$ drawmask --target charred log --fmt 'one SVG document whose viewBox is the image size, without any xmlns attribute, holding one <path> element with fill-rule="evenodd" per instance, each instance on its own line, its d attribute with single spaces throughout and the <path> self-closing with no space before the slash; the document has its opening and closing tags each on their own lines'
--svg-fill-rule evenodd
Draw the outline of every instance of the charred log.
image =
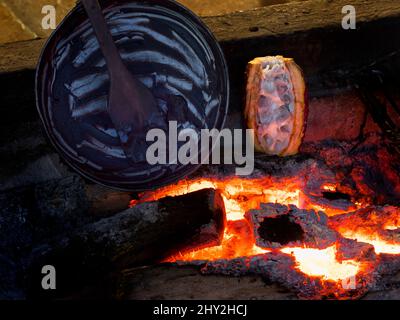
<svg viewBox="0 0 400 320">
<path fill-rule="evenodd" d="M 203 245 L 218 242 L 219 232 L 221 228 L 219 222 L 222 216 L 214 191 L 205 190 L 175 198 L 167 198 L 154 202 L 139 205 L 111 217 L 105 218 L 77 229 L 75 232 L 65 235 L 61 238 L 55 238 L 33 248 L 27 260 L 25 271 L 28 276 L 24 279 L 28 289 L 28 297 L 39 297 L 54 298 L 43 293 L 40 286 L 41 268 L 45 265 L 52 265 L 57 268 L 60 290 L 57 290 L 56 297 L 64 297 L 77 292 L 81 292 L 84 287 L 100 283 L 99 292 L 108 291 L 110 283 L 109 275 L 124 267 L 156 262 L 179 249 L 182 244 L 188 245 L 193 241 L 198 241 L 199 237 L 193 239 L 193 235 L 200 234 L 205 225 L 214 224 L 214 233 L 207 233 L 208 237 L 202 237 Z"/>
</svg>

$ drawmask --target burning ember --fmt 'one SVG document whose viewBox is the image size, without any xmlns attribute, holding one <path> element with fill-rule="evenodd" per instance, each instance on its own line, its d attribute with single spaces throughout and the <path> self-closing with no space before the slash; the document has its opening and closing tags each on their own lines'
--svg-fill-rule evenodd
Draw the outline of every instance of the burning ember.
<svg viewBox="0 0 400 320">
<path fill-rule="evenodd" d="M 235 178 L 228 181 L 224 181 L 201 179 L 189 182 L 187 181 L 153 192 L 143 195 L 141 201 L 150 201 L 169 196 L 177 196 L 205 189 L 214 189 L 220 191 L 224 203 L 226 223 L 222 241 L 219 246 L 181 253 L 166 260 L 170 262 L 178 260 L 182 261 L 203 260 L 211 261 L 221 259 L 231 259 L 239 257 L 252 256 L 269 252 L 267 250 L 257 247 L 248 222 L 245 218 L 246 211 L 258 207 L 261 202 L 269 202 L 299 205 L 300 197 L 300 191 L 295 183 L 288 184 L 286 191 L 270 188 L 265 188 L 268 181 L 263 179 L 255 180 L 246 180 Z"/>
<path fill-rule="evenodd" d="M 331 224 L 343 237 L 356 240 L 360 242 L 368 243 L 374 246 L 376 254 L 382 254 L 380 253 L 399 255 L 400 253 L 400 235 L 398 231 L 398 227 L 400 223 L 399 209 L 391 206 L 387 206 L 383 208 L 366 208 L 359 211 L 357 215 L 351 213 L 333 218 Z"/>
<path fill-rule="evenodd" d="M 348 232 L 344 232 L 342 233 L 343 237 L 356 240 L 360 242 L 368 243 L 374 246 L 375 252 L 378 254 L 384 253 L 389 254 L 396 254 L 396 255 L 400 254 L 400 244 L 390 243 L 381 239 L 377 236 L 375 235 L 367 235 L 360 233 L 353 233 L 349 231 Z"/>
<path fill-rule="evenodd" d="M 349 207 L 354 210 L 339 209 L 324 202 L 313 201 L 314 198 L 303 191 L 304 186 L 299 180 L 288 178 L 277 182 L 267 178 L 242 179 L 235 177 L 220 179 L 204 178 L 186 181 L 151 192 L 145 193 L 133 205 L 170 196 L 178 196 L 205 189 L 216 189 L 223 201 L 225 213 L 224 231 L 218 244 L 207 247 L 193 247 L 175 254 L 164 261 L 172 263 L 204 265 L 201 272 L 239 275 L 247 272 L 259 274 L 268 278 L 287 285 L 306 297 L 331 296 L 338 298 L 352 298 L 363 295 L 374 282 L 373 272 L 382 262 L 378 255 L 384 254 L 397 255 L 400 262 L 400 237 L 398 231 L 400 223 L 399 209 L 392 207 L 373 207 L 359 203 Z M 328 183 L 320 186 L 322 193 L 336 193 L 336 185 Z M 343 283 L 350 281 L 349 288 L 344 288 Z M 267 268 L 267 264 L 273 264 L 272 268 Z"/>
<path fill-rule="evenodd" d="M 320 277 L 325 280 L 341 281 L 348 278 L 356 276 L 360 269 L 360 263 L 353 260 L 347 260 L 340 263 L 337 259 L 337 250 L 336 246 L 332 246 L 325 249 L 299 248 L 285 248 L 280 251 L 287 254 L 293 255 L 298 265 L 296 268 L 305 274 L 315 277 Z"/>
</svg>

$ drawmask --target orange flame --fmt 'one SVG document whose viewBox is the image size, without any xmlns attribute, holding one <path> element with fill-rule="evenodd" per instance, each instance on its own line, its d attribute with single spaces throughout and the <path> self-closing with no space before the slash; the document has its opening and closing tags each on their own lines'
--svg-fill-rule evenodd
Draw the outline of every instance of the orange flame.
<svg viewBox="0 0 400 320">
<path fill-rule="evenodd" d="M 386 227 L 385 225 L 385 230 L 395 230 L 399 229 L 399 226 L 395 225 L 387 225 Z"/>
<path fill-rule="evenodd" d="M 206 189 L 212 189 L 219 190 L 229 205 L 236 209 L 241 208 L 241 212 L 245 212 L 250 209 L 258 208 L 261 203 L 271 203 L 292 204 L 300 207 L 302 199 L 301 189 L 298 182 L 288 179 L 281 183 L 277 184 L 268 178 L 250 179 L 242 179 L 234 177 L 232 178 L 219 180 L 215 179 L 198 179 L 190 181 L 184 180 L 177 183 L 177 184 L 165 187 L 153 192 L 148 192 L 143 194 L 139 202 L 144 202 L 157 200 L 164 197 L 171 196 L 178 196 Z M 134 206 L 138 203 L 133 201 L 130 205 Z"/>
<path fill-rule="evenodd" d="M 386 241 L 376 234 L 364 234 L 361 232 L 357 233 L 350 230 L 346 230 L 341 233 L 343 237 L 355 240 L 359 242 L 370 243 L 374 248 L 376 253 L 379 254 L 383 253 L 388 254 L 400 254 L 400 244 L 398 243 Z"/>
<path fill-rule="evenodd" d="M 304 209 L 312 209 L 325 212 L 329 215 L 343 214 L 344 212 L 334 208 L 326 208 L 316 204 L 310 203 L 301 190 L 300 183 L 293 179 L 288 178 L 278 182 L 273 181 L 269 178 L 249 179 L 242 179 L 234 177 L 226 179 L 198 179 L 190 181 L 184 180 L 174 185 L 162 188 L 154 192 L 149 192 L 142 194 L 139 201 L 131 202 L 132 206 L 142 202 L 152 201 L 169 196 L 178 196 L 205 189 L 214 189 L 219 191 L 224 202 L 226 218 L 226 227 L 220 244 L 212 247 L 201 248 L 188 252 L 182 252 L 165 260 L 169 262 L 202 260 L 200 261 L 214 261 L 220 259 L 229 259 L 253 256 L 270 252 L 269 250 L 257 247 L 251 227 L 245 217 L 247 210 L 259 208 L 261 203 L 278 203 L 287 205 L 292 204 Z M 360 263 L 354 260 L 348 260 L 338 261 L 336 256 L 337 248 L 336 245 L 323 249 L 301 248 L 285 248 L 280 251 L 286 254 L 292 255 L 296 262 L 296 269 L 310 276 L 332 281 L 339 281 L 356 275 L 360 270 Z M 377 253 L 385 253 L 400 254 L 400 244 L 387 243 L 372 233 L 368 235 L 355 232 L 343 226 L 338 232 L 345 237 L 372 244 Z M 387 221 L 386 230 L 394 230 L 400 226 L 400 219 L 395 220 L 391 219 Z M 336 186 L 328 184 L 321 187 L 327 191 L 336 191 Z M 361 207 L 364 205 L 358 202 L 357 207 Z"/>
<path fill-rule="evenodd" d="M 234 227 L 236 226 L 228 224 L 220 245 L 212 247 L 197 250 L 185 253 L 181 253 L 166 260 L 166 262 L 183 261 L 213 261 L 221 259 L 232 259 L 240 257 L 253 256 L 270 252 L 271 251 L 257 247 L 251 239 L 252 239 L 247 233 L 246 227 L 250 227 L 247 224 L 241 232 Z M 245 238 L 241 233 L 245 233 Z"/>
<path fill-rule="evenodd" d="M 390 235 L 390 232 L 398 229 L 400 225 L 400 209 L 388 206 L 381 209 L 373 210 L 364 210 L 357 215 L 348 217 L 343 215 L 344 219 L 339 218 L 340 223 L 336 222 L 333 226 L 343 237 L 370 244 L 374 247 L 377 254 L 400 254 L 400 236 Z"/>
<path fill-rule="evenodd" d="M 326 191 L 334 192 L 338 191 L 336 189 L 336 186 L 329 184 L 327 184 L 323 186 L 322 189 Z"/>
<path fill-rule="evenodd" d="M 307 275 L 315 277 L 320 277 L 324 280 L 341 281 L 357 275 L 360 269 L 360 263 L 353 260 L 345 260 L 339 263 L 336 257 L 337 248 L 335 244 L 333 246 L 320 250 L 321 249 L 301 248 L 300 247 L 294 248 L 285 248 L 281 250 L 281 252 L 294 256 L 297 264 L 296 268 Z"/>
<path fill-rule="evenodd" d="M 212 261 L 220 259 L 230 259 L 251 256 L 268 253 L 270 251 L 256 246 L 254 237 L 250 226 L 245 218 L 245 214 L 248 210 L 259 207 L 261 202 L 273 203 L 294 204 L 299 206 L 301 193 L 295 182 L 287 182 L 285 191 L 277 187 L 271 187 L 271 180 L 265 178 L 252 180 L 247 179 L 232 178 L 228 180 L 199 179 L 191 181 L 182 181 L 175 185 L 166 187 L 154 192 L 146 193 L 142 195 L 140 202 L 156 200 L 168 196 L 177 196 L 206 189 L 212 189 L 219 190 L 224 203 L 226 219 L 227 222 L 222 241 L 218 246 L 203 248 L 189 252 L 182 252 L 168 259 L 166 262 L 203 260 Z M 131 204 L 136 206 L 137 202 Z"/>
</svg>

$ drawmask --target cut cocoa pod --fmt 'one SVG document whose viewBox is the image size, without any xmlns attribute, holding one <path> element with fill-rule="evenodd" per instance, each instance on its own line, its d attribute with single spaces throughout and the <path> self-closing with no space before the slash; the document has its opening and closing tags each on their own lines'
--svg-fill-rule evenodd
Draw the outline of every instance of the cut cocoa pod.
<svg viewBox="0 0 400 320">
<path fill-rule="evenodd" d="M 303 75 L 299 66 L 290 58 L 285 58 L 281 56 L 274 57 L 260 57 L 249 62 L 247 70 L 247 77 L 248 75 L 245 115 L 248 127 L 255 130 L 255 147 L 257 151 L 272 155 L 287 156 L 297 154 L 303 138 L 305 129 L 307 109 L 306 87 Z"/>
</svg>

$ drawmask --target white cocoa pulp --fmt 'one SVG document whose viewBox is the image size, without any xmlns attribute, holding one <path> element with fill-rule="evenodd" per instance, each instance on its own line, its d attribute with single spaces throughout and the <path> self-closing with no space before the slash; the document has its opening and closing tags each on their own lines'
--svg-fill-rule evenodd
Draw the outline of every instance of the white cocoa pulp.
<svg viewBox="0 0 400 320">
<path fill-rule="evenodd" d="M 271 154 L 279 154 L 289 146 L 294 124 L 294 92 L 290 77 L 289 71 L 282 60 L 274 57 L 270 57 L 262 62 L 262 78 L 259 85 L 259 98 L 257 114 L 257 133 L 258 141 L 264 149 L 269 150 Z"/>
</svg>

